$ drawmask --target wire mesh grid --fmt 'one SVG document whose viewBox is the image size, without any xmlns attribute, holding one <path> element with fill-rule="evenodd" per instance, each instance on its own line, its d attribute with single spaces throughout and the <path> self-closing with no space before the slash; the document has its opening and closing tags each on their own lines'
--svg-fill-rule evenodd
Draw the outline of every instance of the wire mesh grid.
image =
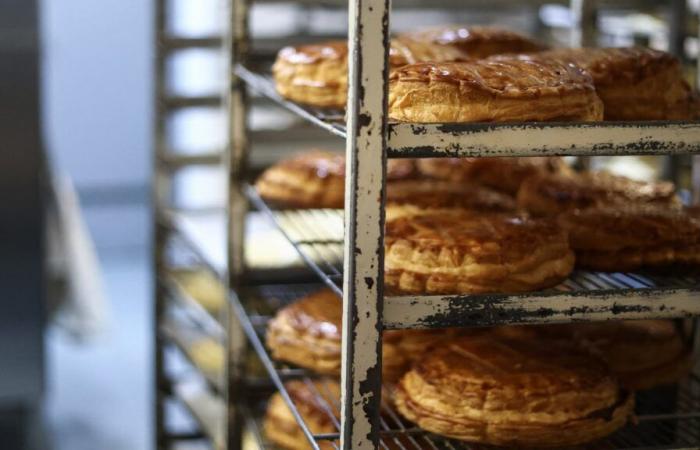
<svg viewBox="0 0 700 450">
<path fill-rule="evenodd" d="M 695 372 L 678 384 L 659 388 L 637 394 L 637 421 L 604 440 L 576 448 L 582 450 L 632 449 L 651 448 L 686 448 L 700 446 L 700 377 Z M 269 367 L 280 380 L 294 379 L 303 382 L 305 387 L 313 396 L 320 411 L 336 429 L 334 433 L 313 434 L 304 422 L 303 417 L 293 398 L 281 382 L 278 387 L 308 437 L 312 439 L 312 448 L 338 448 L 340 399 L 332 394 L 338 391 L 330 385 L 337 381 L 317 375 L 272 360 L 263 345 L 265 330 L 268 321 L 277 310 L 318 289 L 318 284 L 275 285 L 252 288 L 241 296 L 246 319 L 250 326 L 249 338 L 257 343 L 255 347 L 261 359 L 269 361 Z M 494 448 L 489 446 L 469 444 L 430 434 L 407 421 L 385 402 L 381 416 L 381 449 L 388 450 L 447 449 L 484 450 Z M 265 410 L 265 403 L 261 402 L 251 408 L 251 413 L 261 420 Z"/>
<path fill-rule="evenodd" d="M 243 79 L 251 89 L 268 98 L 287 109 L 293 113 L 318 126 L 329 131 L 334 134 L 344 138 L 346 137 L 345 116 L 343 110 L 305 106 L 286 100 L 279 95 L 276 90 L 271 76 L 257 73 L 239 64 L 235 69 L 236 75 Z"/>
<path fill-rule="evenodd" d="M 294 210 L 272 210 L 258 194 L 254 187 L 248 185 L 247 194 L 253 205 L 268 216 L 297 250 L 301 256 L 326 284 L 335 290 L 338 294 L 342 294 L 343 220 L 343 211 L 324 209 Z M 698 281 L 696 274 L 654 274 L 646 273 L 598 272 L 577 270 L 566 281 L 542 293 L 597 291 L 610 291 L 636 289 L 691 288 L 697 287 Z"/>
</svg>

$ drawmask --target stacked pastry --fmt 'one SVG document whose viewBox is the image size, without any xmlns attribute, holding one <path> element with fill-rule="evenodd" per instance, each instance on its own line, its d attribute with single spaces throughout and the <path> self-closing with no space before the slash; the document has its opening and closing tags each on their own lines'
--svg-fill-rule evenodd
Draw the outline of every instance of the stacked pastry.
<svg viewBox="0 0 700 450">
<path fill-rule="evenodd" d="M 273 74 L 278 92 L 285 97 L 298 102 L 314 106 L 344 108 L 347 100 L 348 49 L 346 41 L 330 41 L 323 43 L 284 48 L 279 52 L 273 68 Z M 540 46 L 523 36 L 509 31 L 490 27 L 464 27 L 455 26 L 437 28 L 399 35 L 391 40 L 389 62 L 391 70 L 410 64 L 426 61 L 444 62 L 465 60 L 499 54 L 518 52 L 529 52 L 539 50 Z"/>
<path fill-rule="evenodd" d="M 568 277 L 575 266 L 614 271 L 700 262 L 700 214 L 682 208 L 671 183 L 641 183 L 603 173 L 575 173 L 558 158 L 454 158 L 389 161 L 386 192 L 385 285 L 388 294 L 442 294 L 528 292 L 555 286 Z M 626 424 L 633 412 L 633 391 L 676 381 L 687 373 L 692 362 L 681 333 L 670 320 L 526 327 L 504 327 L 487 330 L 384 331 L 383 336 L 383 375 L 386 395 L 404 417 L 431 432 L 471 442 L 503 446 L 542 448 L 581 444 L 604 437 Z M 695 117 L 695 98 L 681 74 L 679 62 L 665 53 L 639 49 L 589 49 L 545 51 L 529 39 L 503 30 L 479 27 L 443 27 L 395 36 L 391 43 L 389 113 L 392 120 L 416 122 L 576 121 L 682 119 Z M 268 327 L 267 344 L 276 359 L 331 377 L 322 396 L 307 394 L 319 386 L 292 382 L 287 386 L 299 411 L 315 433 L 337 433 L 337 379 L 340 369 L 341 303 L 333 292 L 322 289 L 279 311 Z M 342 156 L 316 150 L 290 159 L 266 171 L 255 184 L 261 196 L 277 205 L 304 208 L 343 208 L 345 166 Z M 342 42 L 282 49 L 273 70 L 279 94 L 296 101 L 316 106 L 344 107 L 347 89 L 347 46 Z M 309 448 L 280 396 L 272 397 L 265 426 L 271 440 L 286 448 Z"/>
</svg>

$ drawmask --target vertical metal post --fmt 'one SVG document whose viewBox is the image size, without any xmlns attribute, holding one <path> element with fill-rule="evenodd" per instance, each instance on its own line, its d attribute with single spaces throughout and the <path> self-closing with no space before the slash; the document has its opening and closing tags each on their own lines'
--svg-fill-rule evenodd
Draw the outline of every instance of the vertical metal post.
<svg viewBox="0 0 700 450">
<path fill-rule="evenodd" d="M 597 46 L 597 0 L 570 0 L 570 6 L 572 25 L 571 29 L 570 44 L 571 47 L 593 47 Z"/>
<path fill-rule="evenodd" d="M 685 57 L 685 39 L 687 34 L 686 25 L 686 14 L 688 13 L 687 0 L 671 0 L 669 3 L 669 52 L 679 58 L 683 64 L 687 60 Z M 683 155 L 667 155 L 663 157 L 663 166 L 662 171 L 663 177 L 677 183 L 680 181 L 681 170 L 684 161 L 688 161 L 693 156 Z"/>
<path fill-rule="evenodd" d="M 597 47 L 597 0 L 570 0 L 571 27 L 570 34 L 570 47 L 576 48 L 579 47 Z M 578 165 L 583 169 L 590 169 L 592 165 L 592 157 L 583 156 L 578 158 Z"/>
<path fill-rule="evenodd" d="M 228 76 L 230 81 L 227 85 L 224 104 L 228 111 L 229 123 L 228 143 L 226 147 L 224 157 L 227 173 L 228 202 L 227 209 L 227 286 L 228 290 L 240 288 L 246 269 L 244 263 L 245 222 L 248 211 L 248 203 L 242 189 L 248 161 L 247 108 L 247 96 L 245 83 L 234 73 L 235 66 L 246 62 L 249 41 L 248 16 L 248 0 L 231 0 L 230 9 L 230 19 L 226 33 L 226 47 L 229 54 Z M 230 303 L 227 302 L 225 322 L 227 330 L 226 396 L 227 410 L 225 427 L 226 433 L 226 449 L 231 450 L 240 450 L 242 446 L 242 430 L 243 420 L 241 406 L 245 401 L 245 366 L 247 351 L 247 341 L 242 327 Z"/>
<path fill-rule="evenodd" d="M 164 372 L 165 366 L 163 344 L 160 334 L 160 324 L 165 305 L 165 293 L 160 278 L 164 271 L 164 254 L 166 242 L 166 237 L 160 223 L 161 217 L 161 206 L 168 200 L 169 184 L 167 172 L 165 168 L 161 166 L 165 156 L 165 113 L 162 100 L 165 88 L 164 83 L 165 59 L 162 44 L 162 40 L 166 27 L 166 0 L 156 0 L 155 5 L 155 19 L 154 40 L 155 44 L 154 91 L 155 96 L 154 113 L 154 148 L 152 164 L 152 221 L 152 259 L 154 307 L 153 311 L 154 355 L 153 375 L 154 379 L 154 414 L 155 450 L 163 450 L 167 448 L 167 437 L 165 431 L 165 401 L 163 392 L 167 388 L 167 382 Z"/>
<path fill-rule="evenodd" d="M 669 52 L 676 56 L 682 60 L 685 60 L 685 49 L 686 27 L 686 14 L 688 13 L 687 2 L 686 0 L 671 0 L 669 6 Z"/>
<path fill-rule="evenodd" d="M 347 113 L 345 225 L 342 370 L 341 447 L 345 450 L 377 449 L 379 441 L 380 397 L 381 393 L 381 329 L 382 323 L 384 250 L 383 246 L 384 218 L 383 209 L 386 162 L 387 91 L 390 0 L 350 0 L 349 5 L 349 86 Z"/>
</svg>

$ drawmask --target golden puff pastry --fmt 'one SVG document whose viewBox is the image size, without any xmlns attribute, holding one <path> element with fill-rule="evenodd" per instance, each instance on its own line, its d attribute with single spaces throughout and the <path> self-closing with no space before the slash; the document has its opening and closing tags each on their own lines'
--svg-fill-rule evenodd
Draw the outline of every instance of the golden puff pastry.
<svg viewBox="0 0 700 450">
<path fill-rule="evenodd" d="M 556 174 L 539 173 L 526 179 L 522 184 L 517 194 L 518 207 L 536 215 L 555 215 L 569 210 L 618 205 L 641 204 L 650 204 L 675 208 L 680 206 L 680 201 L 675 192 L 675 185 L 670 182 L 641 182 L 603 172 L 582 172 L 580 173 Z"/>
<path fill-rule="evenodd" d="M 430 210 L 450 209 L 454 208 L 481 211 L 506 212 L 515 210 L 515 202 L 513 198 L 484 186 L 468 183 L 456 183 L 440 180 L 417 179 L 413 180 L 396 181 L 387 183 L 387 219 L 399 208 L 405 215 L 408 211 L 423 212 Z"/>
<path fill-rule="evenodd" d="M 605 437 L 625 425 L 633 412 L 633 395 L 623 391 L 605 364 L 588 353 L 562 343 L 531 339 L 510 339 L 486 334 L 457 338 L 442 345 L 422 358 L 401 380 L 395 392 L 395 404 L 400 413 L 421 427 L 431 432 L 471 442 L 518 448 L 522 447 L 543 448 L 577 445 Z"/>
<path fill-rule="evenodd" d="M 306 425 L 313 434 L 323 434 L 338 433 L 337 425 L 340 414 L 340 387 L 337 381 L 328 379 L 320 379 L 315 381 L 299 380 L 293 380 L 285 383 L 285 387 Z M 309 442 L 280 393 L 275 393 L 269 400 L 263 427 L 267 438 L 273 443 L 285 449 L 292 450 L 307 450 L 312 448 Z M 336 448 L 328 441 L 319 441 L 319 447 L 324 450 Z"/>
<path fill-rule="evenodd" d="M 426 176 L 460 183 L 465 182 L 480 184 L 514 196 L 525 179 L 534 175 L 554 173 L 568 174 L 573 170 L 559 157 L 486 157 L 482 158 L 474 157 L 467 158 L 433 158 L 421 159 L 417 161 L 417 167 L 420 173 Z"/>
<path fill-rule="evenodd" d="M 446 210 L 436 214 L 426 214 L 400 217 L 387 222 L 385 238 L 385 282 L 387 287 L 406 294 L 443 294 L 517 292 L 532 291 L 556 285 L 565 279 L 572 271 L 574 264 L 574 255 L 569 246 L 567 233 L 553 221 L 506 214 Z"/>
<path fill-rule="evenodd" d="M 339 209 L 344 207 L 345 174 L 345 158 L 342 154 L 321 150 L 311 150 L 282 161 L 268 168 L 257 180 L 255 186 L 258 192 L 264 199 L 284 206 L 300 208 L 335 208 Z M 387 180 L 398 180 L 412 177 L 415 173 L 415 162 L 410 159 L 394 159 L 387 162 Z"/>
<path fill-rule="evenodd" d="M 277 92 L 284 97 L 300 103 L 322 107 L 345 108 L 347 100 L 348 50 L 347 41 L 340 40 L 323 43 L 283 48 L 278 54 L 272 69 Z M 389 60 L 390 67 L 395 68 L 422 61 L 456 61 L 466 59 L 466 55 L 456 48 L 419 41 L 408 37 L 399 37 L 391 41 Z"/>
<path fill-rule="evenodd" d="M 595 91 L 590 75 L 574 65 L 553 61 L 525 60 L 504 57 L 497 59 L 489 59 L 460 62 L 431 62 L 408 65 L 394 71 L 390 76 L 389 91 L 389 117 L 397 121 L 425 123 L 458 122 L 558 121 L 595 121 L 603 119 L 603 106 Z"/>
<path fill-rule="evenodd" d="M 335 434 L 339 432 L 338 426 L 340 422 L 340 387 L 337 381 L 327 378 L 321 378 L 313 381 L 307 380 L 293 380 L 284 384 L 305 423 L 313 434 Z M 312 448 L 285 402 L 279 393 L 275 393 L 269 400 L 264 423 L 265 434 L 270 441 L 284 449 L 293 450 L 308 450 Z M 424 443 L 420 436 L 412 437 L 399 435 L 382 437 L 380 448 L 390 450 L 404 450 L 408 448 L 433 449 L 432 445 Z M 387 414 L 386 406 L 391 400 L 393 389 L 384 387 L 382 391 L 382 413 L 385 417 L 385 423 L 390 426 L 395 424 L 395 414 Z M 338 441 L 334 441 L 335 446 L 328 440 L 318 440 L 318 444 L 322 450 L 338 448 Z"/>
<path fill-rule="evenodd" d="M 273 358 L 291 363 L 326 375 L 339 375 L 341 366 L 341 339 L 342 305 L 337 295 L 329 289 L 325 288 L 303 298 L 280 310 L 269 324 L 267 332 L 267 345 L 271 349 Z M 388 330 L 383 333 L 383 379 L 388 383 L 398 379 L 408 368 L 413 359 L 419 357 L 422 352 L 444 339 L 453 335 L 456 330 Z"/>
<path fill-rule="evenodd" d="M 585 349 L 606 362 L 625 388 L 633 390 L 647 389 L 660 385 L 674 383 L 688 374 L 692 365 L 691 353 L 675 323 L 670 320 L 639 320 L 635 321 L 616 321 L 529 326 L 509 326 L 497 327 L 494 332 L 512 339 L 521 339 L 540 338 L 551 342 L 556 340 L 574 343 Z"/>
<path fill-rule="evenodd" d="M 605 207 L 582 210 L 575 210 L 562 214 L 559 218 L 560 225 L 569 231 L 571 246 L 576 253 L 576 262 L 579 267 L 604 271 L 629 271 L 645 267 L 651 268 L 674 265 L 689 266 L 700 266 L 700 219 L 692 217 L 683 211 L 644 205 L 617 205 L 612 207 Z"/>
<path fill-rule="evenodd" d="M 473 59 L 482 59 L 494 55 L 510 53 L 528 53 L 543 50 L 542 46 L 525 36 L 515 32 L 494 26 L 458 25 L 449 25 L 424 29 L 399 35 L 401 37 L 409 37 L 415 40 L 430 43 L 457 48 Z"/>
<path fill-rule="evenodd" d="M 696 100 L 687 81 L 683 77 L 682 68 L 679 60 L 670 54 L 646 48 L 636 47 L 632 48 L 587 48 L 555 50 L 536 54 L 526 57 L 548 61 L 555 60 L 576 64 L 588 71 L 593 78 L 596 89 L 604 104 L 604 115 L 606 120 L 672 120 L 691 119 L 696 116 Z"/>
</svg>

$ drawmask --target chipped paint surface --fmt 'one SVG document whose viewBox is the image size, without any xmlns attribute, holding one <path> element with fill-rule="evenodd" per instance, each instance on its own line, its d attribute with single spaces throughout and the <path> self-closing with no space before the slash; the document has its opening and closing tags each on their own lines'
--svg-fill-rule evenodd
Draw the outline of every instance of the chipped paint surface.
<svg viewBox="0 0 700 450">
<path fill-rule="evenodd" d="M 345 450 L 364 450 L 377 448 L 379 440 L 379 418 L 381 387 L 381 343 L 383 259 L 384 197 L 387 95 L 386 88 L 387 74 L 389 1 L 354 0 L 349 2 L 349 48 L 351 57 L 349 61 L 349 99 L 347 108 L 345 225 L 346 235 L 344 249 L 343 343 L 341 381 L 342 396 L 341 417 L 341 447 Z"/>
<path fill-rule="evenodd" d="M 224 98 L 224 105 L 229 115 L 227 147 L 224 152 L 224 163 L 227 173 L 228 208 L 226 217 L 227 243 L 226 286 L 229 291 L 237 288 L 242 284 L 245 271 L 244 247 L 245 221 L 248 211 L 247 199 L 241 189 L 248 158 L 249 146 L 247 123 L 248 105 L 247 88 L 243 80 L 232 71 L 235 65 L 246 61 L 248 54 L 249 39 L 248 28 L 249 5 L 247 0 L 233 0 L 230 5 L 230 20 L 232 25 L 228 28 L 225 43 L 230 56 L 228 62 L 229 68 L 227 72 L 229 77 Z M 240 399 L 245 396 L 245 362 L 249 344 L 243 328 L 237 319 L 230 302 L 226 302 L 227 306 L 224 319 L 227 335 L 225 375 L 227 381 L 225 388 L 226 413 L 222 418 L 222 428 L 225 432 L 225 448 L 229 450 L 240 450 L 243 445 L 243 416 Z"/>
<path fill-rule="evenodd" d="M 700 153 L 700 122 L 608 122 L 604 123 L 577 123 L 475 124 L 420 124 L 390 123 L 388 129 L 389 135 L 388 152 L 390 156 L 408 156 L 429 157 L 452 156 L 520 156 L 571 155 L 624 155 Z"/>
<path fill-rule="evenodd" d="M 436 328 L 458 326 L 473 326 L 507 324 L 544 323 L 581 321 L 656 318 L 685 318 L 700 314 L 700 288 L 687 289 L 653 289 L 569 292 L 546 295 L 528 294 L 516 296 L 500 295 L 406 297 L 387 297 L 384 302 L 384 327 L 389 328 Z"/>
</svg>

